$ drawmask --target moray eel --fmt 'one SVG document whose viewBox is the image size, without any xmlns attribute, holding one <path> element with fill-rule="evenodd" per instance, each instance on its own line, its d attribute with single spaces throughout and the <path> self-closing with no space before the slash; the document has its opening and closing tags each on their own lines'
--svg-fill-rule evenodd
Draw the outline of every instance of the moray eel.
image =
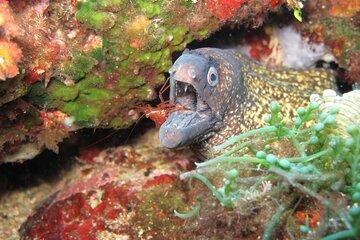
<svg viewBox="0 0 360 240">
<path fill-rule="evenodd" d="M 325 89 L 336 89 L 334 77 L 328 71 L 317 69 L 299 71 L 288 69 L 270 69 L 255 62 L 236 50 L 232 49 L 200 48 L 192 51 L 187 50 L 178 58 L 170 69 L 170 103 L 182 105 L 185 109 L 171 112 L 164 124 L 160 127 L 159 134 L 160 143 L 167 148 L 178 148 L 191 144 L 195 151 L 206 158 L 213 157 L 218 154 L 213 147 L 222 143 L 231 136 L 262 126 L 264 123 L 262 119 L 263 114 L 267 112 L 271 101 L 277 100 L 283 107 L 283 114 L 286 120 L 290 120 L 293 116 L 297 107 L 306 105 L 311 94 L 320 93 Z"/>
</svg>

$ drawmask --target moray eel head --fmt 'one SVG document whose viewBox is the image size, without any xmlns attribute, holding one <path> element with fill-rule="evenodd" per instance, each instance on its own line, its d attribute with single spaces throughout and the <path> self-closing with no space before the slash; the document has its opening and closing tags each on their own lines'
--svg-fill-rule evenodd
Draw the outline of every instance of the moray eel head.
<svg viewBox="0 0 360 240">
<path fill-rule="evenodd" d="M 159 133 L 160 143 L 167 148 L 175 148 L 190 144 L 202 137 L 214 127 L 215 123 L 219 121 L 222 117 L 223 110 L 223 106 L 219 105 L 219 101 L 215 101 L 218 88 L 221 84 L 220 77 L 220 72 L 216 61 L 210 57 L 196 52 L 188 52 L 184 53 L 177 59 L 169 71 L 170 75 L 170 102 L 185 107 L 181 110 L 171 112 L 167 120 L 161 127 Z"/>
</svg>

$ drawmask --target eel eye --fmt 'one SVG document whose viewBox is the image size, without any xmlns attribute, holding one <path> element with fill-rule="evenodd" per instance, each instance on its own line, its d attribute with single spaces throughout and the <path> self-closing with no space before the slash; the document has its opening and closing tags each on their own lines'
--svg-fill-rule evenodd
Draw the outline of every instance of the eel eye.
<svg viewBox="0 0 360 240">
<path fill-rule="evenodd" d="M 218 72 L 217 71 L 214 67 L 210 67 L 209 71 L 208 72 L 207 79 L 210 86 L 216 86 L 218 84 L 219 80 Z"/>
</svg>

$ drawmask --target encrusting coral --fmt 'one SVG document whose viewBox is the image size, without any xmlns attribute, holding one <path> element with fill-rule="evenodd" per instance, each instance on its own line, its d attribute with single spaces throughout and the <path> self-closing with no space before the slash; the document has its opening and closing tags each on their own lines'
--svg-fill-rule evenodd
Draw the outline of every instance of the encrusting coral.
<svg viewBox="0 0 360 240">
<path fill-rule="evenodd" d="M 155 0 L 128 1 L 106 0 L 96 1 L 92 0 L 82 1 L 26 1 L 22 0 L 8 1 L 1 1 L 0 20 L 1 35 L 0 40 L 0 77 L 4 83 L 0 83 L 0 90 L 4 93 L 0 100 L 1 105 L 25 95 L 24 100 L 33 105 L 41 111 L 48 109 L 60 111 L 74 119 L 74 123 L 79 127 L 125 128 L 130 126 L 135 120 L 130 113 L 141 102 L 156 99 L 155 89 L 165 81 L 164 73 L 170 67 L 173 53 L 184 49 L 190 41 L 204 39 L 224 25 L 240 24 L 252 27 L 261 26 L 268 12 L 278 10 L 285 2 L 289 8 L 294 8 L 305 13 L 302 23 L 298 23 L 298 28 L 313 41 L 323 42 L 331 48 L 341 67 L 345 69 L 345 77 L 350 82 L 355 82 L 359 74 L 357 60 L 358 25 L 355 17 L 359 7 L 351 1 L 320 1 L 310 2 L 271 0 L 262 2 L 250 0 L 223 0 L 219 1 L 207 0 L 200 1 L 186 0 L 169 1 Z M 30 127 L 22 133 L 26 136 L 22 141 L 8 144 L 13 145 L 13 149 L 36 138 Z M 309 24 L 308 18 L 315 24 Z"/>
<path fill-rule="evenodd" d="M 23 73 L 18 76 L 17 86 L 26 88 L 16 98 L 26 95 L 23 99 L 40 110 L 51 109 L 62 112 L 73 119 L 75 124 L 79 127 L 127 128 L 136 120 L 128 114 L 138 103 L 156 98 L 155 89 L 165 81 L 164 74 L 171 65 L 172 53 L 183 50 L 190 41 L 203 39 L 228 21 L 235 21 L 254 26 L 261 25 L 268 11 L 276 11 L 283 1 L 275 1 L 261 3 L 257 1 L 172 1 L 152 0 L 130 1 L 106 0 L 96 1 L 92 0 L 82 1 L 29 1 L 1 1 L 2 6 L 0 22 L 0 28 L 5 29 L 7 38 L 0 42 L 0 52 L 7 65 L 0 64 L 0 73 L 6 65 L 6 82 L 10 82 L 17 73 Z M 23 133 L 25 137 L 21 142 L 16 141 L 17 147 L 36 139 L 30 125 Z M 10 58 L 2 48 L 8 50 L 10 45 L 12 49 Z M 0 89 L 10 91 L 7 84 L 1 84 Z M 4 134 L 0 134 L 0 138 L 4 138 Z M 6 23 L 1 19 L 7 19 Z"/>
</svg>

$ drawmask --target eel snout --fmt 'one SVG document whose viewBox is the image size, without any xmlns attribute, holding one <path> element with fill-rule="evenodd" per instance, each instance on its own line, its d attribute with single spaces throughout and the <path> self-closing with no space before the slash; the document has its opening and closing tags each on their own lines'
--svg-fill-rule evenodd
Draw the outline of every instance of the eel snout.
<svg viewBox="0 0 360 240">
<path fill-rule="evenodd" d="M 183 106 L 183 109 L 170 113 L 169 117 L 161 127 L 159 133 L 160 143 L 167 148 L 175 148 L 184 146 L 192 142 L 213 126 L 214 122 L 214 118 L 211 109 L 204 98 L 199 88 L 202 87 L 195 81 L 185 80 L 185 81 L 177 79 L 174 76 L 170 81 L 173 94 L 170 100 L 175 104 Z"/>
</svg>

